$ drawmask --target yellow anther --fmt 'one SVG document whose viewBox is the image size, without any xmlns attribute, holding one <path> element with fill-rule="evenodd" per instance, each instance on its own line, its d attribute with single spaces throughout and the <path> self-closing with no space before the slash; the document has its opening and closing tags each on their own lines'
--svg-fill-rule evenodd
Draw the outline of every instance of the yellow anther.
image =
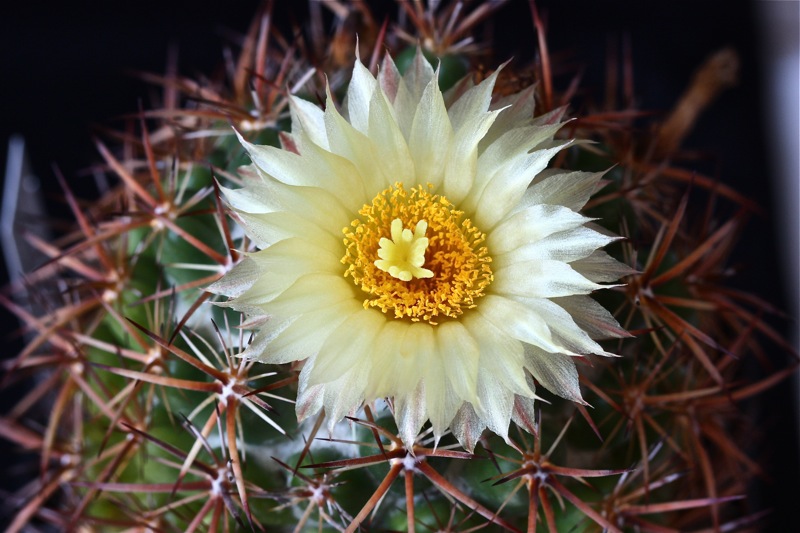
<svg viewBox="0 0 800 533">
<path fill-rule="evenodd" d="M 365 294 L 364 306 L 376 308 L 399 319 L 435 323 L 447 317 L 454 318 L 473 307 L 493 278 L 488 251 L 484 244 L 485 236 L 445 198 L 419 186 L 407 191 L 398 183 L 379 194 L 359 211 L 360 217 L 344 228 L 345 254 L 341 262 L 347 266 L 345 272 Z"/>
</svg>

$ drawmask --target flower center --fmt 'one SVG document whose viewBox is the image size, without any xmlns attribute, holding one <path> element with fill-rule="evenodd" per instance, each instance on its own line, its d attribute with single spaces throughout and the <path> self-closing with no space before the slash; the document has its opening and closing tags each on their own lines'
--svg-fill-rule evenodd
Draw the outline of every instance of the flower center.
<svg viewBox="0 0 800 533">
<path fill-rule="evenodd" d="M 344 275 L 352 277 L 355 284 L 367 294 L 364 303 L 365 308 L 374 307 L 397 318 L 436 324 L 444 317 L 456 318 L 474 306 L 494 277 L 490 267 L 491 258 L 484 243 L 486 237 L 444 197 L 430 193 L 431 186 L 418 186 L 407 191 L 400 182 L 376 195 L 370 204 L 365 204 L 359 211 L 360 217 L 343 229 L 345 254 L 341 261 L 347 266 Z"/>
</svg>

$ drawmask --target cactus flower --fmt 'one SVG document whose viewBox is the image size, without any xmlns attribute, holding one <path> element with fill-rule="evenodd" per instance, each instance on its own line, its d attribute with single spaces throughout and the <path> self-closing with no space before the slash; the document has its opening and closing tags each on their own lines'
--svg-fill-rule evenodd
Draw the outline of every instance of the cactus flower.
<svg viewBox="0 0 800 533">
<path fill-rule="evenodd" d="M 530 421 L 537 383 L 569 401 L 582 402 L 574 357 L 589 354 L 608 355 L 596 338 L 625 335 L 613 317 L 588 295 L 623 274 L 626 269 L 599 249 L 616 238 L 586 226 L 592 220 L 578 213 L 599 183 L 601 174 L 543 172 L 551 157 L 571 142 L 553 139 L 561 124 L 559 110 L 534 118 L 533 87 L 505 98 L 491 98 L 497 72 L 475 86 L 468 79 L 442 94 L 436 72 L 419 53 L 403 76 L 388 57 L 376 78 L 357 60 L 341 111 L 328 93 L 325 109 L 296 97 L 291 98 L 292 132 L 283 136 L 283 148 L 254 145 L 240 138 L 253 163 L 241 170 L 244 187 L 223 190 L 231 211 L 260 250 L 250 254 L 208 290 L 231 298 L 222 304 L 247 313 L 256 334 L 243 356 L 274 364 L 302 361 L 296 408 L 300 420 L 325 410 L 330 426 L 365 403 L 384 397 L 392 398 L 399 434 L 408 448 L 428 419 L 437 440 L 449 429 L 470 450 L 486 427 L 508 440 L 509 423 Z"/>
</svg>

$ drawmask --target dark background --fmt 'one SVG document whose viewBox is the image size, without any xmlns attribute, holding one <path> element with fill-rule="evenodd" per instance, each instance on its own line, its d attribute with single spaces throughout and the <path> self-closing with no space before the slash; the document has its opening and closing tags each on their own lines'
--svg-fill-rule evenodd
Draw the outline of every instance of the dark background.
<svg viewBox="0 0 800 533">
<path fill-rule="evenodd" d="M 92 125 L 120 126 L 117 116 L 134 111 L 156 90 L 125 73 L 129 69 L 161 73 L 166 65 L 168 47 L 176 45 L 179 55 L 179 73 L 191 76 L 214 73 L 222 63 L 222 47 L 231 45 L 230 35 L 245 32 L 259 4 L 253 1 L 221 2 L 169 2 L 142 0 L 135 2 L 66 2 L 58 4 L 15 2 L 0 12 L 0 162 L 4 162 L 7 138 L 16 132 L 25 138 L 33 169 L 50 191 L 55 191 L 52 167 L 55 163 L 79 191 L 87 180 L 80 171 L 99 159 L 92 143 Z M 685 145 L 709 155 L 703 168 L 755 200 L 771 212 L 771 163 L 765 151 L 760 68 L 753 2 L 721 0 L 650 2 L 585 0 L 565 2 L 539 0 L 538 5 L 547 21 L 550 51 L 567 51 L 584 69 L 584 88 L 602 90 L 607 42 L 628 38 L 632 49 L 637 102 L 642 109 L 667 111 L 682 93 L 695 69 L 713 52 L 725 46 L 734 46 L 742 60 L 739 86 L 722 94 L 700 118 Z M 798 479 L 796 417 L 791 408 L 797 401 L 787 385 L 765 397 L 764 437 L 771 447 L 764 451 L 772 459 L 765 461 L 773 481 L 755 495 L 775 509 L 770 531 L 800 531 L 796 499 Z M 775 266 L 776 249 L 774 221 L 767 217 L 753 220 L 739 251 L 744 269 L 738 283 L 784 308 L 789 306 Z M 497 47 L 521 61 L 532 56 L 537 47 L 526 0 L 514 0 L 497 14 L 495 32 Z M 287 23 L 286 7 L 298 3 L 302 14 L 305 2 L 277 0 L 276 25 Z M 16 327 L 11 316 L 2 310 L 3 333 Z M 19 348 L 4 339 L 5 356 L 12 357 Z"/>
</svg>

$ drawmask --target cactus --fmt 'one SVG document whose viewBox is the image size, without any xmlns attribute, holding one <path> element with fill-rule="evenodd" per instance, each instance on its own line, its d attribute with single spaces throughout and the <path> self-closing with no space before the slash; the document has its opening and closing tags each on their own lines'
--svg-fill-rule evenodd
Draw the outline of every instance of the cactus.
<svg viewBox="0 0 800 533">
<path fill-rule="evenodd" d="M 504 2 L 465 7 L 459 2 L 397 3 L 402 17 L 386 25 L 363 3 L 311 3 L 312 20 L 333 8 L 340 23 L 329 36 L 318 25 L 284 34 L 270 23 L 269 6 L 255 17 L 230 78 L 207 84 L 180 77 L 147 75 L 148 81 L 183 94 L 180 106 L 142 110 L 136 118 L 137 134 L 96 141 L 105 171 L 117 184 L 89 207 L 74 196 L 65 178 L 58 177 L 77 224 L 54 244 L 31 237 L 31 244 L 51 259 L 28 277 L 28 303 L 4 294 L 1 302 L 20 318 L 30 339 L 21 353 L 6 365 L 3 385 L 26 383 L 31 387 L 0 419 L 0 436 L 37 455 L 38 469 L 5 504 L 12 508 L 8 532 L 38 527 L 69 531 L 391 530 L 630 531 L 748 530 L 758 526 L 765 513 L 746 505 L 747 486 L 763 469 L 741 442 L 755 424 L 736 408 L 791 375 L 797 364 L 790 346 L 765 318 L 780 311 L 729 282 L 729 257 L 748 218 L 759 207 L 728 186 L 670 162 L 700 108 L 679 107 L 663 122 L 630 108 L 591 107 L 560 130 L 556 138 L 593 140 L 562 150 L 550 166 L 568 170 L 605 173 L 603 185 L 583 210 L 607 231 L 625 237 L 607 250 L 626 266 L 624 284 L 596 295 L 625 329 L 602 345 L 621 358 L 578 357 L 581 388 L 591 409 L 537 389 L 544 401 L 513 420 L 507 441 L 488 430 L 476 436 L 476 450 L 464 450 L 452 434 L 440 438 L 428 422 L 410 442 L 395 422 L 393 398 L 373 401 L 328 431 L 323 412 L 298 424 L 295 407 L 301 363 L 263 364 L 240 356 L 261 324 L 252 324 L 205 288 L 226 284 L 226 274 L 256 247 L 232 218 L 220 189 L 242 187 L 249 158 L 233 130 L 255 144 L 289 147 L 289 94 L 316 103 L 330 90 L 333 100 L 344 98 L 356 53 L 374 73 L 382 54 L 391 54 L 399 69 L 410 68 L 417 50 L 440 69 L 439 83 L 444 91 L 463 78 L 479 83 L 507 58 L 492 57 L 490 43 L 478 43 L 475 27 L 491 18 Z M 573 88 L 557 88 L 542 21 L 531 3 L 540 54 L 537 63 L 505 66 L 496 80 L 495 100 L 536 84 L 536 116 L 554 113 L 574 96 Z M 702 69 L 715 91 L 726 84 L 736 58 L 724 50 Z M 766 365 L 765 349 L 787 354 L 779 369 Z M 599 320 L 583 325 L 590 335 L 608 334 Z M 710 89 L 696 80 L 687 94 Z M 646 135 L 634 120 L 652 121 Z M 748 380 L 752 368 L 760 369 L 760 377 Z"/>
</svg>

